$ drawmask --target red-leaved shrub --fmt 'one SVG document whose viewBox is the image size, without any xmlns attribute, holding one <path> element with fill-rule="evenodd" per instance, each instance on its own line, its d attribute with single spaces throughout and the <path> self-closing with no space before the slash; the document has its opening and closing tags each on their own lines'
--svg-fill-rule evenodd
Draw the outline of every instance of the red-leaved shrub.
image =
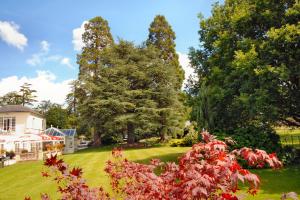
<svg viewBox="0 0 300 200">
<path fill-rule="evenodd" d="M 192 199 L 233 200 L 237 200 L 236 192 L 239 190 L 237 182 L 248 183 L 249 187 L 248 192 L 254 196 L 259 188 L 260 182 L 259 177 L 247 170 L 242 168 L 238 161 L 240 159 L 246 160 L 249 166 L 256 167 L 262 167 L 267 165 L 275 169 L 283 166 L 277 158 L 275 153 L 269 154 L 262 150 L 245 148 L 229 152 L 226 143 L 218 140 L 207 132 L 202 132 L 203 142 L 194 145 L 189 151 L 179 158 L 178 164 L 171 162 L 164 163 L 157 159 L 153 159 L 149 165 L 132 162 L 123 157 L 121 149 L 115 149 L 112 151 L 113 159 L 108 161 L 105 170 L 110 178 L 113 191 L 112 197 L 101 188 L 90 188 L 85 182 L 82 177 L 82 170 L 78 168 L 69 169 L 68 165 L 61 160 L 54 156 L 46 160 L 44 164 L 50 168 L 50 170 L 41 174 L 46 177 L 50 176 L 54 178 L 58 185 L 58 190 L 62 195 L 61 199 L 67 200 L 72 199 L 80 200 L 109 199 L 150 200 L 187 200 Z M 40 197 L 44 200 L 49 199 L 48 195 L 44 194 Z"/>
</svg>

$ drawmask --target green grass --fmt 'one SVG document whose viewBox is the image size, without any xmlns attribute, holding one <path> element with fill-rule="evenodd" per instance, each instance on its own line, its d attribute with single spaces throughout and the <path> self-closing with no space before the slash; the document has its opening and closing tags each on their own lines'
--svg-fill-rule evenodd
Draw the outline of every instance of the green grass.
<svg viewBox="0 0 300 200">
<path fill-rule="evenodd" d="M 281 144 L 284 145 L 288 145 L 293 146 L 297 148 L 300 148 L 300 129 L 296 129 L 280 128 L 276 128 L 276 131 L 279 136 L 280 136 Z"/>
<path fill-rule="evenodd" d="M 23 199 L 27 195 L 32 197 L 32 199 L 39 199 L 40 193 L 42 192 L 46 192 L 51 195 L 53 199 L 57 199 L 56 186 L 49 180 L 41 177 L 41 172 L 43 168 L 42 162 L 27 162 L 19 163 L 15 165 L 0 169 L 0 200 L 12 200 Z M 83 168 L 84 172 L 84 176 L 89 184 L 93 186 L 102 185 L 105 189 L 110 190 L 109 181 L 103 170 L 106 162 L 111 156 L 111 148 L 106 147 L 104 148 L 83 150 L 73 154 L 64 156 L 65 161 L 73 166 L 79 166 Z M 300 168 L 288 168 L 279 171 L 265 170 L 254 170 L 262 177 L 262 189 L 259 194 L 255 199 L 279 199 L 280 195 L 284 192 L 294 191 L 300 194 Z M 190 147 L 170 147 L 165 146 L 160 147 L 141 149 L 130 149 L 125 151 L 125 156 L 131 160 L 143 163 L 147 163 L 152 158 L 159 158 L 165 161 L 171 161 L 176 160 L 178 156 L 185 152 Z"/>
</svg>

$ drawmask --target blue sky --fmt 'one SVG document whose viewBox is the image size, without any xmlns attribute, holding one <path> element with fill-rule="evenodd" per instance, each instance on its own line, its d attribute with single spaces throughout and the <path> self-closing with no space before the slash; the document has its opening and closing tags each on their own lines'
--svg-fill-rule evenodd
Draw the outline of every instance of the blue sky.
<svg viewBox="0 0 300 200">
<path fill-rule="evenodd" d="M 119 37 L 133 42 L 139 44 L 147 38 L 149 25 L 153 19 L 155 15 L 160 14 L 165 15 L 176 34 L 176 50 L 182 54 L 181 61 L 187 63 L 187 58 L 188 48 L 192 46 L 197 47 L 199 43 L 198 39 L 199 21 L 197 17 L 198 13 L 202 13 L 206 17 L 210 15 L 211 5 L 217 0 L 129 0 L 125 1 L 109 0 L 84 0 L 80 1 L 62 0 L 50 0 L 46 1 L 34 0 L 19 1 L 15 0 L 2 0 L 0 10 L 0 95 L 12 89 L 17 90 L 18 85 L 25 81 L 33 81 L 39 82 L 38 76 L 44 76 L 43 78 L 52 83 L 61 84 L 77 77 L 78 67 L 76 64 L 76 55 L 78 51 L 74 50 L 74 45 L 72 41 L 74 38 L 73 30 L 79 29 L 84 21 L 88 20 L 96 16 L 101 16 L 108 20 L 113 35 L 116 40 Z M 16 33 L 11 35 L 11 26 Z M 10 80 L 11 76 L 15 78 Z M 14 80 L 15 83 L 10 83 Z"/>
</svg>

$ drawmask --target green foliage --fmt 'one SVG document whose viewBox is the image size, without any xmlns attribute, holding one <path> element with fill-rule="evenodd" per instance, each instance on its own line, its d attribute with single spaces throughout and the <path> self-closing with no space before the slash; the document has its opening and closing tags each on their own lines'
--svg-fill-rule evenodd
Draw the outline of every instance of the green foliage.
<svg viewBox="0 0 300 200">
<path fill-rule="evenodd" d="M 181 110 L 178 93 L 172 84 L 175 77 L 171 67 L 168 68 L 159 58 L 158 53 L 155 48 L 149 47 L 136 47 L 132 44 L 121 40 L 119 43 L 103 50 L 99 55 L 101 59 L 99 63 L 99 68 L 97 76 L 102 78 L 85 77 L 86 84 L 81 88 L 89 94 L 82 102 L 80 109 L 81 113 L 91 125 L 96 127 L 102 134 L 102 136 L 109 135 L 118 134 L 123 136 L 127 135 L 129 144 L 147 135 L 155 133 L 160 127 L 161 120 L 160 116 L 164 115 L 164 126 L 168 132 L 174 127 L 175 130 L 179 123 L 176 118 L 178 111 Z"/>
<path fill-rule="evenodd" d="M 20 105 L 22 104 L 23 106 L 28 105 L 33 105 L 32 103 L 37 101 L 35 98 L 37 97 L 33 94 L 37 91 L 32 89 L 31 88 L 31 84 L 27 83 L 24 83 L 20 88 L 19 92 L 13 91 L 14 92 L 10 92 L 1 97 L 0 98 L 0 105 Z"/>
<path fill-rule="evenodd" d="M 261 126 L 257 125 L 248 125 L 247 127 L 241 128 L 240 128 L 230 131 L 225 132 L 227 133 L 221 132 L 215 134 L 219 136 L 219 138 L 224 138 L 229 136 L 237 143 L 233 145 L 232 144 L 232 148 L 241 148 L 245 146 L 245 145 L 249 145 L 246 147 L 262 149 L 268 152 L 268 153 L 277 152 L 281 149 L 279 142 L 280 139 L 276 132 L 268 126 L 262 125 Z"/>
<path fill-rule="evenodd" d="M 280 158 L 280 159 L 285 165 L 289 165 L 300 164 L 300 150 L 295 148 L 291 146 L 284 146 L 279 153 L 278 157 Z"/>
<path fill-rule="evenodd" d="M 79 110 L 77 114 L 79 120 L 95 131 L 93 134 L 94 138 L 94 146 L 101 144 L 101 136 L 103 131 L 101 128 L 101 122 L 98 121 L 102 119 L 97 114 L 91 115 L 90 111 L 90 107 L 86 107 L 87 103 L 88 104 L 93 107 L 94 103 L 93 101 L 96 95 L 94 90 L 88 90 L 87 87 L 93 87 L 95 89 L 93 82 L 97 82 L 100 78 L 98 73 L 103 67 L 99 66 L 101 60 L 100 57 L 100 53 L 107 47 L 111 46 L 114 42 L 107 21 L 101 17 L 94 17 L 85 24 L 85 31 L 82 36 L 84 46 L 81 53 L 77 57 L 77 62 L 79 65 L 79 75 L 78 80 L 73 83 L 73 91 L 69 94 L 67 99 L 69 107 L 69 110 L 77 111 L 77 107 Z M 89 129 L 85 126 L 80 128 Z"/>
<path fill-rule="evenodd" d="M 82 38 L 84 45 L 81 54 L 78 55 L 77 63 L 79 64 L 79 76 L 91 76 L 96 75 L 99 69 L 98 64 L 100 60 L 99 55 L 100 52 L 107 47 L 110 46 L 114 43 L 107 21 L 101 17 L 94 17 L 87 22 L 84 27 L 85 31 L 82 36 Z"/>
<path fill-rule="evenodd" d="M 280 122 L 291 125 L 300 125 L 300 106 L 299 102 L 300 96 L 300 66 L 298 61 L 300 32 L 299 21 L 300 17 L 299 4 L 289 0 L 279 2 L 266 0 L 226 0 L 223 5 L 215 4 L 212 10 L 212 16 L 206 19 L 200 17 L 200 49 L 190 49 L 190 56 L 191 64 L 198 73 L 199 80 L 190 84 L 188 88 L 189 95 L 189 102 L 193 109 L 191 113 L 192 120 L 197 121 L 199 128 L 205 128 L 213 132 L 219 131 L 234 134 L 252 143 L 244 144 L 240 140 L 238 144 L 249 146 L 260 144 L 262 148 L 265 140 L 273 141 L 273 134 L 265 134 L 270 131 L 259 131 L 262 141 L 255 140 L 257 135 L 251 136 L 245 132 L 248 128 L 251 133 L 256 134 L 252 127 L 268 126 Z M 268 146 L 267 149 L 274 149 Z"/>
<path fill-rule="evenodd" d="M 171 67 L 175 68 L 175 72 L 177 77 L 177 82 L 175 86 L 177 89 L 181 89 L 184 78 L 184 71 L 180 65 L 179 62 L 175 47 L 176 46 L 175 41 L 176 37 L 174 32 L 166 19 L 163 15 L 157 15 L 154 19 L 149 28 L 149 33 L 148 38 L 146 42 L 147 46 L 153 46 L 159 50 L 159 56 L 166 62 L 172 64 L 167 67 Z"/>
<path fill-rule="evenodd" d="M 181 139 L 174 139 L 170 142 L 170 146 L 177 147 L 175 146 L 180 146 L 184 147 L 187 146 L 191 146 L 199 142 L 200 138 L 199 132 L 195 129 L 195 125 L 194 124 L 190 124 L 192 125 L 187 126 L 184 131 L 187 134 Z"/>
<path fill-rule="evenodd" d="M 161 142 L 159 137 L 152 137 L 150 138 L 146 138 L 139 141 L 140 143 L 144 143 L 145 144 L 144 146 L 148 147 L 161 146 L 164 144 L 162 143 Z"/>
<path fill-rule="evenodd" d="M 164 69 L 166 72 L 170 71 L 174 74 L 174 78 L 171 82 L 175 90 L 172 90 L 160 88 L 160 93 L 170 93 L 171 91 L 175 92 L 180 96 L 182 84 L 184 79 L 184 72 L 182 68 L 179 63 L 178 56 L 176 52 L 175 46 L 175 39 L 176 37 L 174 32 L 164 16 L 158 14 L 154 19 L 149 28 L 149 34 L 146 43 L 148 47 L 155 47 L 159 53 L 159 57 L 164 61 L 165 65 Z M 184 99 L 180 99 L 176 104 L 170 101 L 166 101 L 166 99 L 162 99 L 158 101 L 158 107 L 162 109 L 159 114 L 160 119 L 159 120 L 161 125 L 159 128 L 159 133 L 162 141 L 166 140 L 166 136 L 170 135 L 170 131 L 174 135 L 181 131 L 180 129 L 172 127 L 171 123 L 174 123 L 174 120 L 178 122 L 181 121 L 181 125 L 184 120 L 184 110 L 182 106 Z M 175 108 L 176 106 L 179 108 L 177 114 L 170 111 L 170 108 Z"/>
<path fill-rule="evenodd" d="M 113 141 L 115 137 L 128 137 L 128 142 L 132 143 L 147 136 L 159 134 L 163 137 L 172 133 L 177 134 L 182 126 L 184 122 L 183 116 L 184 108 L 182 103 L 184 98 L 182 97 L 180 89 L 176 86 L 178 79 L 176 72 L 178 65 L 178 58 L 174 49 L 175 44 L 172 38 L 170 38 L 171 46 L 169 50 L 173 52 L 175 57 L 171 59 L 162 59 L 163 53 L 154 45 L 136 47 L 132 43 L 120 40 L 118 44 L 115 44 L 110 33 L 107 21 L 100 17 L 96 17 L 89 21 L 85 27 L 85 32 L 83 35 L 83 40 L 85 45 L 82 52 L 78 57 L 78 62 L 80 69 L 78 80 L 73 83 L 73 90 L 68 96 L 67 100 L 70 110 L 77 116 L 79 120 L 95 130 L 94 134 L 94 142 L 100 144 L 102 139 Z M 169 26 L 164 28 L 168 28 L 166 35 L 172 32 Z M 177 65 L 173 63 L 177 59 Z M 158 30 L 163 31 L 163 27 Z"/>
<path fill-rule="evenodd" d="M 172 147 L 177 147 L 184 146 L 183 143 L 183 139 L 182 138 L 180 139 L 172 139 L 169 141 L 169 145 Z"/>
<path fill-rule="evenodd" d="M 18 93 L 19 92 L 14 91 L 12 92 L 10 92 L 0 97 L 0 104 L 1 106 L 6 105 L 18 105 L 22 104 L 21 97 Z"/>
<path fill-rule="evenodd" d="M 45 114 L 47 113 L 50 108 L 54 105 L 50 100 L 44 100 L 40 102 L 36 108 L 36 111 L 37 109 L 40 113 Z"/>
<path fill-rule="evenodd" d="M 35 98 L 37 97 L 33 94 L 36 93 L 36 90 L 31 89 L 31 84 L 27 83 L 24 83 L 21 87 L 19 92 L 20 94 L 21 102 L 23 106 L 28 105 L 34 105 L 31 103 L 38 101 Z"/>
<path fill-rule="evenodd" d="M 57 104 L 53 104 L 48 110 L 45 114 L 45 115 L 47 126 L 48 127 L 52 126 L 55 127 L 62 129 L 63 128 L 68 128 L 68 123 L 67 125 L 68 119 L 68 115 L 67 110 L 63 108 L 59 105 Z"/>
<path fill-rule="evenodd" d="M 109 135 L 104 135 L 101 139 L 102 144 L 104 145 L 119 144 L 123 142 L 123 138 L 122 135 L 116 134 L 113 134 Z"/>
</svg>

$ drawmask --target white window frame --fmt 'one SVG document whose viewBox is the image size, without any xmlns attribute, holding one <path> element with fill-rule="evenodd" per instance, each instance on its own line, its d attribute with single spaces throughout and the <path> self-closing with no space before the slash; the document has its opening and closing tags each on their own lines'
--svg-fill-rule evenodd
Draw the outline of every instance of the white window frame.
<svg viewBox="0 0 300 200">
<path fill-rule="evenodd" d="M 8 117 L 0 117 L 0 131 L 3 132 L 15 132 L 16 128 L 16 117 L 10 116 Z"/>
</svg>

